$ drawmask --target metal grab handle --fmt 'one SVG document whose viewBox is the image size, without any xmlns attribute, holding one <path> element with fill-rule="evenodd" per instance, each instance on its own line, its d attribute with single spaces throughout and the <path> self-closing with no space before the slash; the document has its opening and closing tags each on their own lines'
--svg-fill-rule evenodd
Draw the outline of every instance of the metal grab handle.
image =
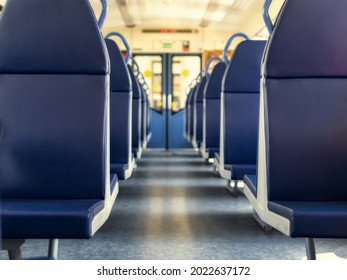
<svg viewBox="0 0 347 280">
<path fill-rule="evenodd" d="M 107 0 L 100 0 L 102 5 L 102 11 L 98 21 L 98 24 L 100 31 L 103 27 L 107 16 L 108 10 L 108 4 Z"/>
<path fill-rule="evenodd" d="M 186 89 L 186 95 L 189 95 L 191 89 L 196 85 L 197 81 L 196 79 L 193 79 Z"/>
<path fill-rule="evenodd" d="M 272 0 L 266 0 L 264 5 L 262 13 L 263 17 L 266 27 L 267 28 L 270 35 L 272 34 L 273 30 L 274 27 L 269 14 L 269 9 L 272 3 Z"/>
<path fill-rule="evenodd" d="M 136 77 L 138 77 L 140 73 L 140 68 L 137 62 L 133 56 L 130 56 L 130 57 L 129 61 L 130 60 L 135 64 L 136 68 L 135 70 L 134 68 L 134 73 Z"/>
<path fill-rule="evenodd" d="M 219 60 L 220 62 L 224 62 L 223 59 L 218 56 L 215 56 L 211 58 L 208 62 L 205 69 L 206 76 L 208 77 L 210 76 L 210 72 L 209 74 L 208 70 L 211 64 L 214 60 Z"/>
<path fill-rule="evenodd" d="M 192 80 L 193 81 L 189 84 L 188 89 L 191 88 L 192 88 L 193 83 L 195 82 L 195 85 L 199 83 L 200 82 L 203 75 L 206 71 L 204 70 L 206 69 L 202 69 L 199 73 L 196 78 Z M 186 93 L 189 94 L 189 93 L 190 92 Z"/>
<path fill-rule="evenodd" d="M 198 84 L 201 80 L 204 73 L 205 75 L 205 69 L 202 69 L 198 75 L 197 76 L 195 80 L 197 81 Z"/>
<path fill-rule="evenodd" d="M 129 45 L 127 41 L 124 36 L 124 35 L 120 34 L 122 33 L 116 32 L 111 32 L 104 37 L 107 39 L 108 39 L 113 36 L 115 36 L 119 37 L 122 41 L 125 47 L 126 47 L 127 55 L 125 59 L 125 63 L 128 64 L 129 61 L 131 56 L 131 50 Z"/>
<path fill-rule="evenodd" d="M 142 86 L 146 83 L 145 78 L 142 72 L 139 72 L 138 76 L 137 74 L 138 80 L 139 82 Z M 142 79 L 142 83 L 141 81 Z"/>
<path fill-rule="evenodd" d="M 250 38 L 245 34 L 241 32 L 239 33 L 237 33 L 231 36 L 227 42 L 223 52 L 224 56 L 224 59 L 225 63 L 229 63 L 229 60 L 227 54 L 229 48 L 234 39 L 238 37 L 242 37 L 246 39 L 246 40 L 250 40 Z"/>
</svg>

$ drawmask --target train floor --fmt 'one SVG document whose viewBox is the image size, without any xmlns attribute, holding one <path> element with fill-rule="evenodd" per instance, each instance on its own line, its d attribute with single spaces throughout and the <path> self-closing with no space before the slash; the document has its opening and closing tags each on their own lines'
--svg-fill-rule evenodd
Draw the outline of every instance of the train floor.
<svg viewBox="0 0 347 280">
<path fill-rule="evenodd" d="M 198 156 L 197 152 L 188 149 L 167 151 L 161 150 L 147 150 L 138 162 L 138 166 L 133 175 L 129 180 L 120 183 L 120 191 L 110 217 L 102 228 L 89 240 L 60 240 L 59 251 L 59 259 L 76 260 L 91 259 L 130 259 L 134 260 L 151 259 L 155 260 L 184 259 L 193 260 L 214 259 L 218 260 L 233 259 L 255 260 L 264 259 L 302 259 L 305 255 L 305 241 L 301 239 L 292 239 L 274 230 L 265 233 L 252 217 L 252 208 L 244 196 L 232 197 L 226 188 L 227 181 L 217 177 L 213 173 L 213 167 Z M 332 252 L 342 258 L 347 258 L 347 241 L 343 239 L 316 239 L 317 253 L 323 256 L 332 256 L 325 253 Z M 23 258 L 46 254 L 47 246 L 47 240 L 27 240 L 22 248 Z M 6 260 L 7 256 L 3 251 L 0 256 Z"/>
</svg>

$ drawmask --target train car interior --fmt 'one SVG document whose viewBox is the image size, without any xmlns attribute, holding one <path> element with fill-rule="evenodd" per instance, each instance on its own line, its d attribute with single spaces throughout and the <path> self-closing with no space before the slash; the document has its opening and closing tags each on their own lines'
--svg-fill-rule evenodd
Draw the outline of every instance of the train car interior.
<svg viewBox="0 0 347 280">
<path fill-rule="evenodd" d="M 326 259 L 341 260 L 347 258 L 347 189 L 345 185 L 347 169 L 347 39 L 343 35 L 347 25 L 347 0 L 39 0 L 0 0 L 0 260 L 307 260 Z"/>
</svg>

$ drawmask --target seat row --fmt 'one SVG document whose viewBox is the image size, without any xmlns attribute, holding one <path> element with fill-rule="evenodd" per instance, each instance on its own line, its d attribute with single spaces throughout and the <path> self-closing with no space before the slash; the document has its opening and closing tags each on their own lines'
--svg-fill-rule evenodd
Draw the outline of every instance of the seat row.
<svg viewBox="0 0 347 280">
<path fill-rule="evenodd" d="M 113 32 L 104 38 L 100 31 L 106 16 L 107 0 L 102 0 L 103 12 L 98 23 L 88 0 L 34 0 L 25 2 L 18 0 L 8 0 L 1 16 L 0 25 L 0 81 L 1 85 L 0 102 L 0 216 L 1 226 L 0 237 L 2 249 L 7 249 L 11 258 L 20 258 L 20 247 L 25 239 L 36 238 L 50 239 L 48 258 L 57 258 L 58 238 L 90 238 L 107 220 L 118 193 L 119 185 L 118 180 L 130 178 L 135 164 L 135 158 L 140 158 L 150 135 L 149 128 L 150 110 L 144 82 L 139 80 L 140 71 L 127 64 L 131 57 L 129 48 L 125 60 L 116 43 L 108 38 L 121 35 Z"/>
<path fill-rule="evenodd" d="M 316 259 L 314 238 L 347 238 L 347 189 L 345 185 L 344 175 L 347 171 L 347 131 L 346 90 L 347 59 L 346 52 L 347 42 L 342 35 L 347 22 L 344 12 L 347 7 L 346 1 L 333 0 L 328 2 L 323 0 L 286 0 L 274 26 L 270 19 L 268 11 L 272 1 L 266 0 L 263 15 L 271 37 L 267 42 L 250 40 L 245 36 L 245 40 L 237 46 L 230 61 L 226 57 L 216 65 L 211 75 L 199 77 L 196 85 L 191 87 L 187 104 L 185 135 L 206 159 L 214 159 L 214 166 L 221 176 L 229 180 L 228 186 L 235 195 L 244 187 L 243 192 L 253 207 L 256 219 L 265 229 L 274 228 L 288 236 L 306 238 L 306 251 L 308 259 Z"/>
</svg>

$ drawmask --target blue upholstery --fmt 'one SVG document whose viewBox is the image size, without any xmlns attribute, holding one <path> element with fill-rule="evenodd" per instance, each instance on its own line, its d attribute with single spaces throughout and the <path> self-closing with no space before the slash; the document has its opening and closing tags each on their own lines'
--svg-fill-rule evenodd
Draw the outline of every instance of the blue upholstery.
<svg viewBox="0 0 347 280">
<path fill-rule="evenodd" d="M 8 0 L 0 21 L 0 133 L 1 137 L 0 162 L 1 209 L 3 238 L 33 238 L 40 237 L 51 238 L 70 237 L 87 238 L 91 237 L 90 225 L 94 216 L 101 209 L 110 183 L 107 179 L 108 170 L 107 157 L 109 138 L 107 130 L 109 93 L 108 84 L 108 60 L 105 45 L 96 23 L 94 15 L 87 0 L 74 1 L 34 0 L 30 1 Z"/>
<path fill-rule="evenodd" d="M 330 237 L 339 238 L 346 238 L 347 226 L 347 201 L 269 201 L 268 206 L 270 211 L 271 211 L 289 219 L 291 226 L 290 236 L 294 237 L 309 237 L 332 238 Z M 296 182 L 292 184 L 295 185 Z"/>
<path fill-rule="evenodd" d="M 231 61 L 228 66 L 223 80 L 222 87 L 222 91 L 225 93 L 259 93 L 260 81 L 260 66 L 263 53 L 265 47 L 266 41 L 247 40 L 240 43 L 235 50 L 232 57 Z"/>
<path fill-rule="evenodd" d="M 145 91 L 146 105 L 146 130 L 145 128 L 146 136 L 146 140 L 148 143 L 150 135 L 151 134 L 150 129 L 151 113 L 150 102 L 147 94 Z"/>
<path fill-rule="evenodd" d="M 347 56 L 346 52 L 347 40 L 341 33 L 346 31 L 347 19 L 345 15 L 347 2 L 342 0 L 327 1 L 321 0 L 288 0 L 283 8 L 266 51 L 263 78 L 264 78 L 265 142 L 264 148 L 267 161 L 266 169 L 268 201 L 268 209 L 290 220 L 290 235 L 294 237 L 347 237 L 347 189 L 345 185 L 345 175 L 347 171 L 347 113 L 345 104 L 347 104 Z"/>
<path fill-rule="evenodd" d="M 226 63 L 220 62 L 215 66 L 207 83 L 205 87 L 204 98 L 204 103 L 205 105 L 203 113 L 206 121 L 205 123 L 205 127 L 203 127 L 205 137 L 204 141 L 206 150 L 209 154 L 209 158 L 213 157 L 215 152 L 219 151 L 220 139 L 220 105 L 221 89 L 221 85 L 224 74 L 226 67 Z"/>
<path fill-rule="evenodd" d="M 268 191 L 270 200 L 342 200 L 347 199 L 347 190 L 341 187 L 341 183 L 344 182 L 347 169 L 347 150 L 345 146 L 347 139 L 347 130 L 346 109 L 347 97 L 345 93 L 347 88 L 347 79 L 340 79 L 336 78 L 330 79 L 304 78 L 299 80 L 293 79 L 284 80 L 280 79 L 267 79 L 267 93 L 269 122 L 265 124 L 269 129 L 268 137 L 271 141 L 271 151 L 269 155 L 269 163 L 268 170 L 270 187 Z"/>
<path fill-rule="evenodd" d="M 187 138 L 189 134 L 189 102 L 191 99 L 195 87 L 194 87 L 192 88 L 191 88 L 187 97 L 185 106 L 184 123 L 184 137 Z"/>
<path fill-rule="evenodd" d="M 105 113 L 105 105 L 107 101 L 105 76 L 99 75 L 24 75 L 9 75 L 1 74 L 0 79 L 1 88 L 0 101 L 0 113 L 2 136 L 0 154 L 0 175 L 1 199 L 55 199 L 104 198 L 105 170 L 106 135 L 104 131 Z M 79 94 L 71 94 L 78 92 L 83 92 L 83 103 Z"/>
<path fill-rule="evenodd" d="M 189 141 L 192 141 L 194 128 L 194 100 L 195 94 L 199 86 L 199 84 L 198 84 L 196 85 L 195 85 L 190 96 L 188 98 L 188 133 L 187 137 Z"/>
<path fill-rule="evenodd" d="M 109 39 L 105 39 L 110 61 L 110 91 L 120 93 L 127 93 L 129 96 L 129 92 L 132 92 L 132 84 L 130 74 L 121 52 L 117 44 L 113 40 Z"/>
<path fill-rule="evenodd" d="M 225 164 L 256 164 L 258 131 L 259 109 L 259 92 L 257 93 L 224 93 L 225 118 L 224 143 L 224 158 Z"/>
<path fill-rule="evenodd" d="M 205 76 L 204 76 L 201 81 L 199 85 L 197 90 L 195 91 L 194 102 L 194 119 L 193 126 L 194 124 L 193 135 L 193 141 L 197 144 L 195 145 L 199 146 L 202 140 L 202 136 L 203 112 L 203 102 L 205 86 L 207 81 L 207 77 Z"/>
<path fill-rule="evenodd" d="M 110 138 L 111 136 L 110 149 L 111 173 L 116 173 L 121 180 L 126 178 L 125 172 L 131 163 L 132 161 L 131 136 L 131 125 L 132 103 L 132 88 L 131 79 L 120 49 L 114 41 L 109 39 L 105 39 L 109 55 L 111 71 L 110 76 Z M 123 165 L 123 167 L 119 169 L 118 165 Z"/>
<path fill-rule="evenodd" d="M 146 122 L 147 116 L 147 100 L 145 91 L 142 85 L 140 85 L 141 99 L 141 129 L 140 133 L 141 145 L 144 149 L 146 144 L 146 136 L 147 120 Z"/>
<path fill-rule="evenodd" d="M 104 206 L 104 201 L 96 199 L 33 199 L 5 199 L 2 204 L 2 234 L 3 238 L 19 239 L 20 238 L 80 238 L 82 234 L 86 234 L 91 232 L 91 226 L 90 222 L 93 218 Z"/>
<path fill-rule="evenodd" d="M 257 179 L 256 175 L 245 175 L 244 180 L 244 182 L 255 197 L 257 197 Z"/>
<path fill-rule="evenodd" d="M 151 134 L 150 125 L 151 127 L 151 111 L 150 102 L 148 98 L 148 95 L 147 98 L 147 126 L 146 130 L 147 136 L 147 141 L 151 140 L 149 138 Z"/>
<path fill-rule="evenodd" d="M 247 40 L 239 44 L 234 53 L 230 63 L 226 70 L 222 84 L 222 94 L 224 98 L 224 136 L 223 140 L 224 152 L 224 165 L 235 165 L 239 168 L 228 168 L 233 171 L 231 179 L 242 180 L 247 171 L 252 172 L 249 174 L 255 174 L 255 168 L 257 156 L 258 123 L 259 121 L 259 98 L 260 76 L 260 68 L 262 56 L 266 41 L 257 41 Z M 245 168 L 239 166 L 244 164 Z"/>
<path fill-rule="evenodd" d="M 345 32 L 346 24 L 345 16 L 346 6 L 346 1 L 340 0 L 327 1 L 321 0 L 313 0 L 303 1 L 291 0 L 286 2 L 284 8 L 277 21 L 276 28 L 276 35 L 271 37 L 269 48 L 271 55 L 266 57 L 266 76 L 269 78 L 320 77 L 345 77 L 347 74 L 347 64 L 343 62 L 346 60 L 347 39 L 345 36 L 341 36 L 341 32 Z M 284 49 L 286 55 L 282 54 Z M 332 5 L 328 4 L 333 1 Z M 299 34 L 300 40 L 297 39 Z"/>
<path fill-rule="evenodd" d="M 41 74 L 45 73 L 56 74 L 98 74 L 102 75 L 108 71 L 105 54 L 105 46 L 101 43 L 102 37 L 96 36 L 99 32 L 98 27 L 89 15 L 93 13 L 89 4 L 87 1 L 81 1 L 59 0 L 59 4 L 54 0 L 34 0 L 28 1 L 12 0 L 7 2 L 1 16 L 0 27 L 0 73 L 5 74 Z M 99 44 L 90 44 L 94 41 L 99 41 Z M 38 24 L 38 20 L 40 22 L 46 24 Z M 18 42 L 24 42 L 22 45 Z"/>
<path fill-rule="evenodd" d="M 215 65 L 213 70 L 206 84 L 206 85 L 203 98 L 207 99 L 219 99 L 220 101 L 221 95 L 221 86 L 223 78 L 227 65 L 223 62 L 219 62 L 219 63 Z"/>
<path fill-rule="evenodd" d="M 219 147 L 217 148 L 210 148 L 206 149 L 207 154 L 208 152 L 208 157 L 212 159 L 214 158 L 215 154 L 219 152 Z"/>
<path fill-rule="evenodd" d="M 136 158 L 137 156 L 141 146 L 140 134 L 141 124 L 141 102 L 142 96 L 139 84 L 131 66 L 129 64 L 128 66 L 128 70 L 131 78 L 132 84 L 133 99 L 132 102 L 132 150 Z"/>
<path fill-rule="evenodd" d="M 256 164 L 235 164 L 231 165 L 225 164 L 224 167 L 225 170 L 231 171 L 232 176 L 233 180 L 243 180 L 245 175 L 246 174 L 251 175 L 256 174 Z"/>
</svg>

